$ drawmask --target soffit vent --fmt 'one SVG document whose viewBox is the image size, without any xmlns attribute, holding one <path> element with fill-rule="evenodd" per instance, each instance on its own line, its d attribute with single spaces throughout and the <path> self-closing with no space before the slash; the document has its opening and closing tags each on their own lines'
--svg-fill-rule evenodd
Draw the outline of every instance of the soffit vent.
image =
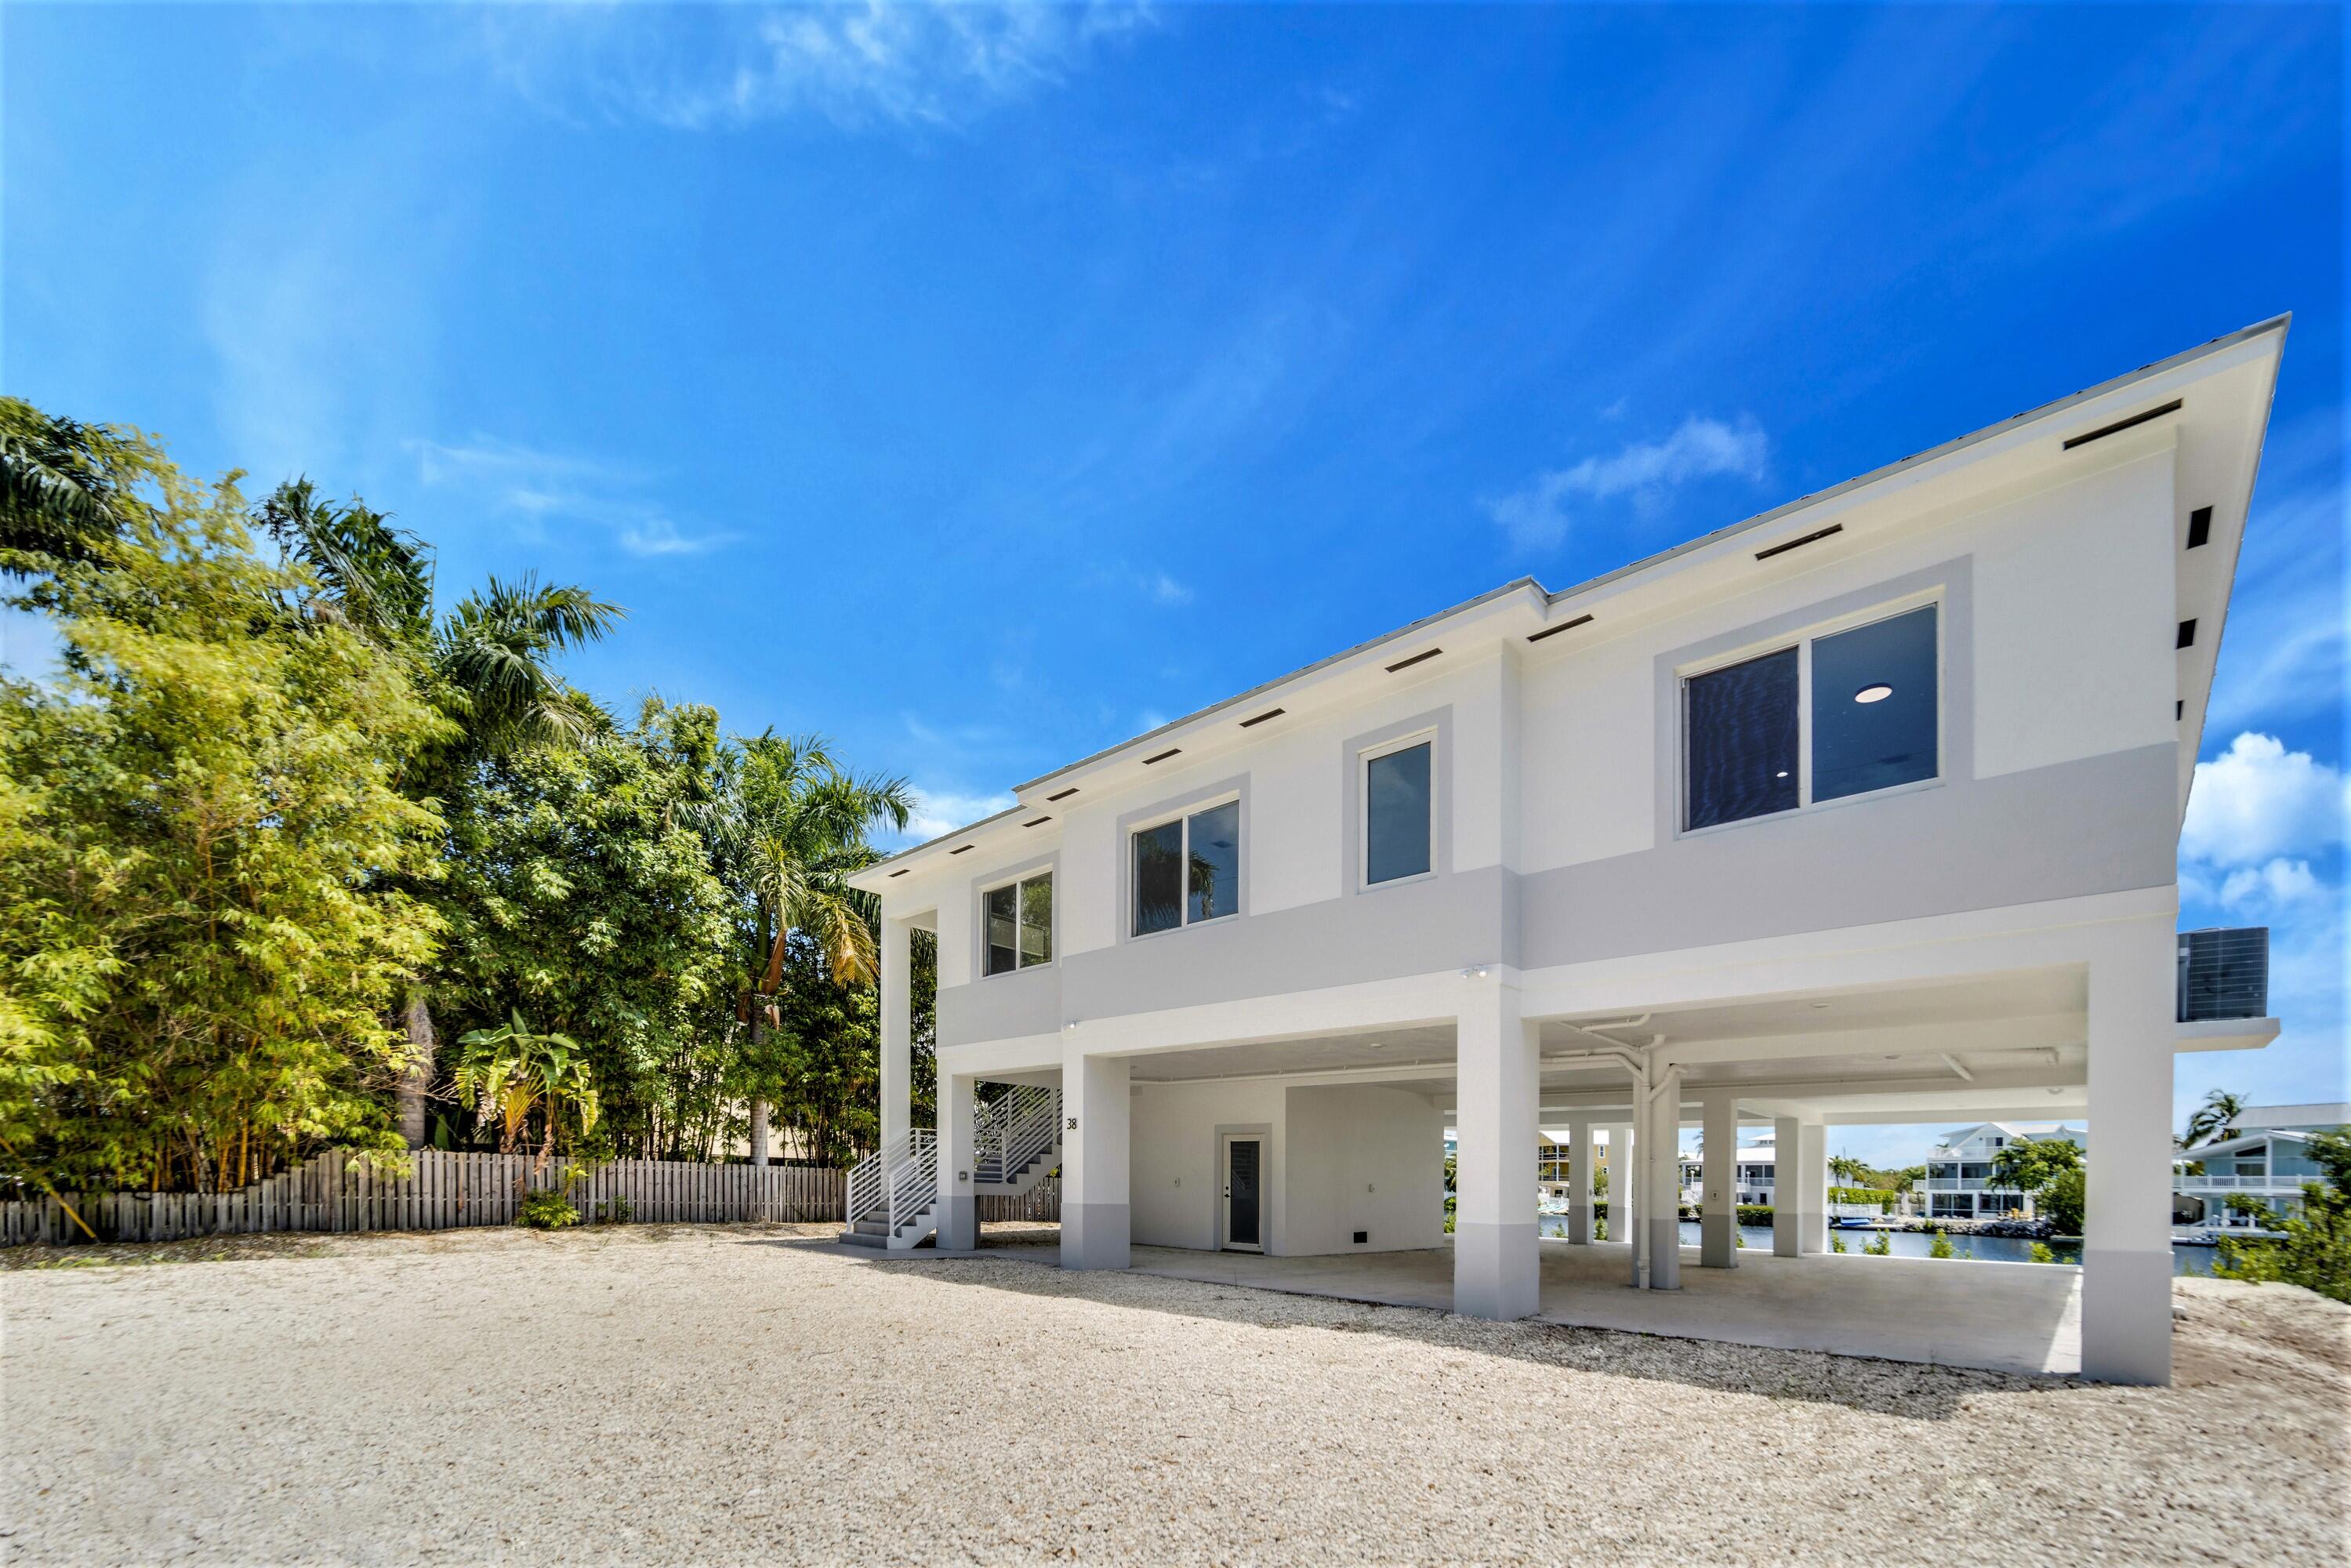
<svg viewBox="0 0 2351 1568">
<path fill-rule="evenodd" d="M 1050 822 L 1053 819 L 1049 815 L 1032 820 L 1022 824 L 1023 828 L 1033 828 Z"/>
<path fill-rule="evenodd" d="M 1437 657 L 1444 651 L 1440 648 L 1432 648 L 1424 652 L 1385 666 L 1386 673 L 1396 673 Z"/>
<path fill-rule="evenodd" d="M 903 868 L 889 873 L 889 877 L 893 879 L 909 874 L 911 868 Z"/>
<path fill-rule="evenodd" d="M 2205 546 L 2209 542 L 2213 507 L 2206 506 L 2193 509 L 2190 516 L 2186 548 L 2192 549 Z"/>
<path fill-rule="evenodd" d="M 1554 626 L 1549 627 L 1528 635 L 1526 639 L 1529 643 L 1538 642 L 1590 622 L 1594 619 L 1593 614 L 1585 613 Z"/>
<path fill-rule="evenodd" d="M 2182 400 L 2175 399 L 2168 402 L 2137 413 L 2064 441 L 2062 449 L 2071 450 L 2179 411 L 2183 406 Z"/>
<path fill-rule="evenodd" d="M 967 842 L 949 852 L 950 855 L 959 855 L 976 848 L 976 844 Z"/>
<path fill-rule="evenodd" d="M 1181 747 L 1176 747 L 1143 758 L 1143 765 L 1147 766 L 1153 765 L 1181 754 Z"/>
<path fill-rule="evenodd" d="M 1074 795 L 1079 792 L 1079 787 L 1071 787 L 1048 796 L 1046 800 L 1049 803 L 1061 800 Z"/>
<path fill-rule="evenodd" d="M 1284 714 L 1286 709 L 1280 707 L 1275 707 L 1246 719 L 1239 721 L 1239 727 L 1250 727 L 1269 721 Z"/>
<path fill-rule="evenodd" d="M 1760 561 L 1796 549 L 1843 532 L 1841 524 L 1833 524 L 1828 527 L 1756 552 L 1755 559 Z"/>
<path fill-rule="evenodd" d="M 2194 643 L 2198 622 L 2196 618 L 2189 618 L 2179 622 L 2175 647 L 2179 649 L 2189 649 Z"/>
</svg>

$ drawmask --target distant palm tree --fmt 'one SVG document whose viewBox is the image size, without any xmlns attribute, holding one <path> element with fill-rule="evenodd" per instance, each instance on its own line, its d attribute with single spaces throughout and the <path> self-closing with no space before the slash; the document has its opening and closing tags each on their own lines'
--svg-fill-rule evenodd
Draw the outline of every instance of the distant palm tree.
<svg viewBox="0 0 2351 1568">
<path fill-rule="evenodd" d="M 874 900 L 849 887 L 847 877 L 876 858 L 867 836 L 878 825 L 903 831 L 914 805 L 905 780 L 881 777 L 855 778 L 839 768 L 822 736 L 779 737 L 768 732 L 744 743 L 732 758 L 704 825 L 715 864 L 746 908 L 755 946 L 738 1012 L 751 1030 L 755 1059 L 766 1027 L 777 1017 L 789 937 L 795 930 L 816 944 L 837 984 L 872 983 L 879 974 Z M 749 1106 L 751 1162 L 768 1162 L 769 1095 L 753 1092 Z"/>
<path fill-rule="evenodd" d="M 277 545 L 282 560 L 300 563 L 315 582 L 286 606 L 295 615 L 347 624 L 381 646 L 413 656 L 436 703 L 455 725 L 452 737 L 412 770 L 406 788 L 415 796 L 448 800 L 457 781 L 483 761 L 538 745 L 577 741 L 607 722 L 594 701 L 561 680 L 555 664 L 559 654 L 602 638 L 625 613 L 578 586 L 540 585 L 530 574 L 512 583 L 493 576 L 435 622 L 432 612 L 434 573 L 429 546 L 357 498 L 341 507 L 321 499 L 307 477 L 284 483 L 252 511 L 256 527 Z M 413 1148 L 424 1142 L 425 1100 L 433 1081 L 437 1047 L 426 976 L 413 977 L 402 1009 L 409 1050 L 398 1087 L 402 1134 Z"/>
<path fill-rule="evenodd" d="M 2241 1095 L 2217 1089 L 2209 1092 L 2203 1103 L 2189 1118 L 2183 1141 L 2184 1146 L 2193 1147 L 2223 1140 L 2233 1134 L 2235 1122 L 2248 1107 Z"/>
<path fill-rule="evenodd" d="M 1827 1167 L 1831 1174 L 1838 1177 L 1843 1184 L 1849 1186 L 1859 1186 L 1865 1184 L 1870 1174 L 1870 1167 L 1857 1158 L 1840 1155 L 1827 1160 Z"/>
</svg>

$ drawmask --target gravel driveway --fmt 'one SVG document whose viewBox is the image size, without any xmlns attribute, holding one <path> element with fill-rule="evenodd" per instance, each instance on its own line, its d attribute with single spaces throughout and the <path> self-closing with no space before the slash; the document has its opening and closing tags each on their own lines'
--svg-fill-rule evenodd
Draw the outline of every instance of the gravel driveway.
<svg viewBox="0 0 2351 1568">
<path fill-rule="evenodd" d="M 13 1563 L 678 1563 L 974 1561 L 1786 1563 L 2310 1563 L 2343 1561 L 2351 1410 L 2351 1310 L 2284 1288 L 2181 1282 L 2177 1388 L 2145 1391 L 1444 1315 L 1128 1275 L 1061 1274 L 1040 1246 L 982 1260 L 875 1259 L 786 1227 L 626 1228 L 546 1236 L 507 1231 L 244 1242 L 233 1261 L 13 1270 L 1 1275 L 0 1533 Z M 135 1256 L 202 1254 L 203 1242 Z"/>
</svg>

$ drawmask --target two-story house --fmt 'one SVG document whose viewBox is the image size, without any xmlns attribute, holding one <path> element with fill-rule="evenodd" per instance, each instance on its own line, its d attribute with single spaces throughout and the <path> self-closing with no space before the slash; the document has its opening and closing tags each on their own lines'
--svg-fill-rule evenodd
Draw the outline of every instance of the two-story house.
<svg viewBox="0 0 2351 1568">
<path fill-rule="evenodd" d="M 1673 1290 L 1685 1264 L 1675 1212 L 1680 1128 L 1707 1129 L 1705 1267 L 1731 1267 L 1738 1121 L 1770 1122 L 1782 1166 L 1776 1255 L 1825 1253 L 1827 1125 L 2087 1116 L 2099 1128 L 2080 1291 L 2081 1365 L 2091 1376 L 2151 1383 L 2168 1378 L 2171 1053 L 2263 1044 L 2275 1022 L 2175 1019 L 2176 848 L 2286 323 L 2259 325 L 1561 591 L 1523 578 L 1017 786 L 1012 809 L 878 862 L 854 879 L 883 908 L 883 1147 L 852 1180 L 852 1228 L 885 1246 L 976 1244 L 975 1199 L 1061 1166 L 1063 1268 L 1123 1269 L 1136 1245 L 1301 1255 L 1448 1248 L 1455 1310 L 1505 1319 L 1540 1311 L 1540 1246 L 1537 1214 L 1540 1127 L 1614 1128 L 1630 1145 L 1610 1217 L 1630 1284 Z M 937 1130 L 909 1126 L 909 932 L 936 932 Z M 1442 1139 L 1458 1129 L 1456 1227 L 1443 1232 Z"/>
<path fill-rule="evenodd" d="M 1989 1122 L 1945 1132 L 1925 1160 L 1926 1174 L 1915 1186 L 1930 1218 L 1985 1219 L 2032 1214 L 2032 1197 L 2004 1184 L 1998 1177 L 1997 1166 L 2001 1151 L 2014 1145 L 2054 1141 L 2087 1149 L 2086 1131 L 2057 1123 Z"/>
<path fill-rule="evenodd" d="M 2303 1184 L 2322 1179 L 2324 1173 L 2308 1150 L 2312 1133 L 2342 1132 L 2351 1125 L 2351 1104 L 2334 1103 L 2250 1107 L 2234 1118 L 2227 1135 L 2183 1152 L 2174 1176 L 2174 1220 L 2180 1225 L 2212 1229 L 2267 1229 L 2304 1210 Z"/>
</svg>

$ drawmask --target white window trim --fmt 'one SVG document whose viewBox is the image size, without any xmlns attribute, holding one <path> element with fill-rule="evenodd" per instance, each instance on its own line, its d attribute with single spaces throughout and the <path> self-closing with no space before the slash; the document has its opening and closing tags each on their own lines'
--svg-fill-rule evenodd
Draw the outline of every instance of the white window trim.
<svg viewBox="0 0 2351 1568">
<path fill-rule="evenodd" d="M 1036 962 L 1024 962 L 1019 942 L 1020 887 L 1034 881 L 1052 882 L 1055 869 L 1049 864 L 984 883 L 977 890 L 980 932 L 980 979 L 1003 978 L 1049 967 L 1057 963 L 1061 947 L 1058 931 L 1060 901 L 1057 895 L 1052 899 L 1048 932 L 1052 956 Z M 987 930 L 988 895 L 1008 886 L 1015 888 L 1014 967 L 1004 971 L 992 971 L 987 967 L 989 943 Z"/>
<path fill-rule="evenodd" d="M 1792 808 L 1696 828 L 1678 827 L 1676 839 L 1693 838 L 1946 786 L 1949 751 L 1947 656 L 1949 618 L 1944 589 L 1938 587 L 1819 622 L 1811 626 L 1676 669 L 1676 821 L 1686 821 L 1688 810 L 1688 768 L 1687 689 L 1691 680 L 1794 647 L 1798 654 L 1798 804 Z M 1813 648 L 1816 641 L 1932 606 L 1936 611 L 1936 772 L 1928 778 L 1822 801 L 1813 799 Z"/>
<path fill-rule="evenodd" d="M 1235 789 L 1127 825 L 1126 863 L 1128 936 L 1130 941 L 1165 937 L 1201 926 L 1218 925 L 1239 918 L 1239 887 L 1235 888 L 1235 908 L 1226 914 L 1197 921 L 1190 918 L 1189 855 L 1189 824 L 1192 817 L 1238 802 L 1241 791 Z M 1139 884 L 1134 860 L 1134 838 L 1175 821 L 1182 823 L 1178 851 L 1184 883 L 1179 894 L 1177 924 L 1160 930 L 1146 932 L 1134 929 L 1139 918 Z M 1245 837 L 1236 846 L 1236 866 L 1241 880 L 1246 880 L 1245 863 L 1248 846 Z"/>
<path fill-rule="evenodd" d="M 1438 873 L 1438 829 L 1442 782 L 1438 764 L 1438 730 L 1433 724 L 1410 734 L 1361 748 L 1355 758 L 1357 799 L 1359 802 L 1356 864 L 1359 893 L 1386 889 L 1435 880 Z M 1374 882 L 1369 879 L 1369 845 L 1372 809 L 1368 766 L 1377 758 L 1425 745 L 1430 749 L 1428 847 L 1429 869 L 1422 873 Z"/>
</svg>

